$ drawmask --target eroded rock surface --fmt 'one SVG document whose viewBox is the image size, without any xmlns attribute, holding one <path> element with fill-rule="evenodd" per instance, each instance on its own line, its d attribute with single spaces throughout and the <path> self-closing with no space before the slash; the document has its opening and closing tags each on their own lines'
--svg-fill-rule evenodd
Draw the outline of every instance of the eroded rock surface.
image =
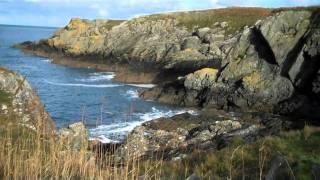
<svg viewBox="0 0 320 180">
<path fill-rule="evenodd" d="M 270 135 L 275 135 L 285 128 L 289 128 L 293 125 L 280 117 L 270 114 L 240 113 L 227 113 L 223 111 L 211 110 L 206 110 L 197 115 L 192 115 L 188 113 L 177 115 L 171 118 L 162 118 L 151 121 L 135 128 L 129 135 L 123 146 L 119 147 L 116 152 L 116 156 L 121 159 L 126 159 L 134 157 L 146 157 L 161 158 L 173 160 L 179 160 L 195 150 L 217 150 L 226 147 L 236 139 L 241 139 L 246 142 L 253 142 L 258 139 Z"/>
<path fill-rule="evenodd" d="M 160 101 L 167 103 L 178 104 L 188 106 L 213 107 L 228 110 L 254 111 L 273 112 L 289 115 L 307 116 L 312 118 L 320 116 L 319 111 L 319 73 L 320 65 L 318 61 L 319 57 L 320 41 L 319 42 L 320 13 L 303 11 L 289 11 L 281 12 L 257 22 L 254 26 L 245 28 L 241 34 L 223 42 L 236 41 L 231 47 L 226 57 L 222 59 L 220 68 L 218 68 L 218 72 L 203 76 L 197 76 L 196 74 L 207 69 L 201 69 L 180 79 L 141 93 L 142 97 Z M 198 36 L 203 38 L 210 29 L 199 29 Z"/>
<path fill-rule="evenodd" d="M 55 128 L 52 120 L 49 115 L 45 110 L 38 96 L 24 77 L 14 72 L 1 67 L 0 68 L 0 90 L 6 93 L 5 95 L 1 94 L 1 96 L 8 96 L 3 98 L 8 98 L 8 102 L 0 102 L 1 106 L 0 114 L 6 117 L 11 117 L 11 119 L 16 119 L 17 123 L 28 128 L 35 130 L 43 131 L 49 133 L 55 131 Z"/>
</svg>

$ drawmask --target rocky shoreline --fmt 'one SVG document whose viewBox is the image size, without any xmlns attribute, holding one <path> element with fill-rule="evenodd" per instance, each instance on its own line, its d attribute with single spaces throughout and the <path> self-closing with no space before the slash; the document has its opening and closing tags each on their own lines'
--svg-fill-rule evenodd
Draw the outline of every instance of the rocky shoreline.
<svg viewBox="0 0 320 180">
<path fill-rule="evenodd" d="M 139 156 L 147 156 L 150 152 L 165 151 L 169 159 L 181 158 L 186 152 L 182 150 L 205 149 L 219 149 L 226 146 L 233 139 L 241 137 L 244 141 L 248 143 L 265 136 L 278 134 L 281 130 L 304 126 L 305 121 L 317 124 L 320 116 L 320 62 L 320 17 L 319 8 L 307 9 L 286 9 L 274 12 L 268 10 L 240 9 L 233 10 L 242 13 L 253 11 L 257 15 L 260 11 L 260 17 L 253 16 L 248 25 L 242 25 L 236 29 L 233 21 L 212 21 L 210 27 L 200 27 L 196 25 L 191 30 L 182 26 L 177 14 L 148 16 L 132 19 L 106 29 L 109 21 L 92 21 L 77 19 L 72 19 L 67 26 L 59 30 L 50 38 L 36 42 L 26 42 L 15 46 L 27 52 L 50 58 L 56 63 L 80 67 L 88 67 L 102 70 L 115 71 L 117 81 L 140 83 L 157 83 L 157 87 L 145 91 L 140 94 L 142 98 L 154 100 L 164 103 L 203 108 L 199 116 L 194 116 L 187 114 L 151 121 L 136 128 L 129 136 L 125 144 L 116 151 L 121 158 L 127 158 L 122 153 L 122 148 L 131 150 Z M 168 129 L 165 124 L 169 123 L 178 125 Z M 241 115 L 232 116 L 232 112 Z M 284 121 L 282 115 L 287 116 Z"/>
<path fill-rule="evenodd" d="M 141 97 L 167 103 L 185 106 L 208 107 L 233 111 L 258 111 L 274 113 L 284 115 L 291 115 L 312 118 L 318 118 L 320 114 L 313 112 L 319 112 L 319 64 L 317 60 L 319 56 L 319 12 L 317 8 L 311 9 L 301 9 L 285 10 L 267 14 L 254 21 L 252 25 L 245 26 L 232 33 L 229 32 L 233 22 L 212 22 L 212 27 L 195 28 L 191 32 L 185 28 L 178 26 L 179 22 L 176 17 L 149 16 L 133 19 L 107 29 L 108 21 L 92 21 L 76 19 L 72 19 L 67 26 L 59 30 L 50 38 L 35 43 L 31 42 L 22 43 L 16 46 L 28 52 L 52 58 L 53 62 L 77 66 L 83 66 L 118 72 L 115 80 L 127 82 L 142 83 L 155 83 L 160 85 L 141 94 Z M 245 9 L 235 9 L 244 13 Z"/>
</svg>

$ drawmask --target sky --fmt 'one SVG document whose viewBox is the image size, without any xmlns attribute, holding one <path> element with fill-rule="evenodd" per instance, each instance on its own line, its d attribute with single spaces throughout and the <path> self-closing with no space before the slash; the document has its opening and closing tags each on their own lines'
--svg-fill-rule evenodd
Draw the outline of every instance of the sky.
<svg viewBox="0 0 320 180">
<path fill-rule="evenodd" d="M 71 18 L 76 17 L 88 19 L 128 19 L 139 16 L 156 13 L 177 11 L 192 10 L 209 9 L 236 6 L 250 6 L 267 7 L 271 8 L 278 7 L 320 5 L 320 0 L 0 0 L 0 24 L 26 25 L 37 26 L 62 27 L 68 23 Z"/>
</svg>

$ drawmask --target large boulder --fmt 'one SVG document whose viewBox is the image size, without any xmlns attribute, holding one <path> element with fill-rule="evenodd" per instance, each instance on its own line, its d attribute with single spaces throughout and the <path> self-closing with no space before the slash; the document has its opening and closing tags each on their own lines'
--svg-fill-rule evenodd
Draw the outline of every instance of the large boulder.
<svg viewBox="0 0 320 180">
<path fill-rule="evenodd" d="M 310 24 L 310 20 L 312 13 L 308 11 L 289 11 L 285 12 L 282 12 L 269 17 L 265 20 L 260 22 L 257 26 L 261 32 L 263 36 L 268 43 L 270 48 L 271 48 L 275 58 L 275 60 L 278 65 L 282 65 L 290 55 L 289 52 L 296 51 L 294 48 L 298 44 L 300 40 L 308 30 Z"/>
</svg>

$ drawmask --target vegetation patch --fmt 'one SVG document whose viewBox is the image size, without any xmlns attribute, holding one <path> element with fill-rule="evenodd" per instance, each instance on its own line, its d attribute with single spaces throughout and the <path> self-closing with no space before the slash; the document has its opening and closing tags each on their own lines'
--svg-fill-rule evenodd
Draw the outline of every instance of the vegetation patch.
<svg viewBox="0 0 320 180">
<path fill-rule="evenodd" d="M 7 105 L 11 103 L 12 99 L 12 95 L 11 94 L 6 92 L 2 90 L 0 90 L 0 104 L 7 104 Z"/>
</svg>

